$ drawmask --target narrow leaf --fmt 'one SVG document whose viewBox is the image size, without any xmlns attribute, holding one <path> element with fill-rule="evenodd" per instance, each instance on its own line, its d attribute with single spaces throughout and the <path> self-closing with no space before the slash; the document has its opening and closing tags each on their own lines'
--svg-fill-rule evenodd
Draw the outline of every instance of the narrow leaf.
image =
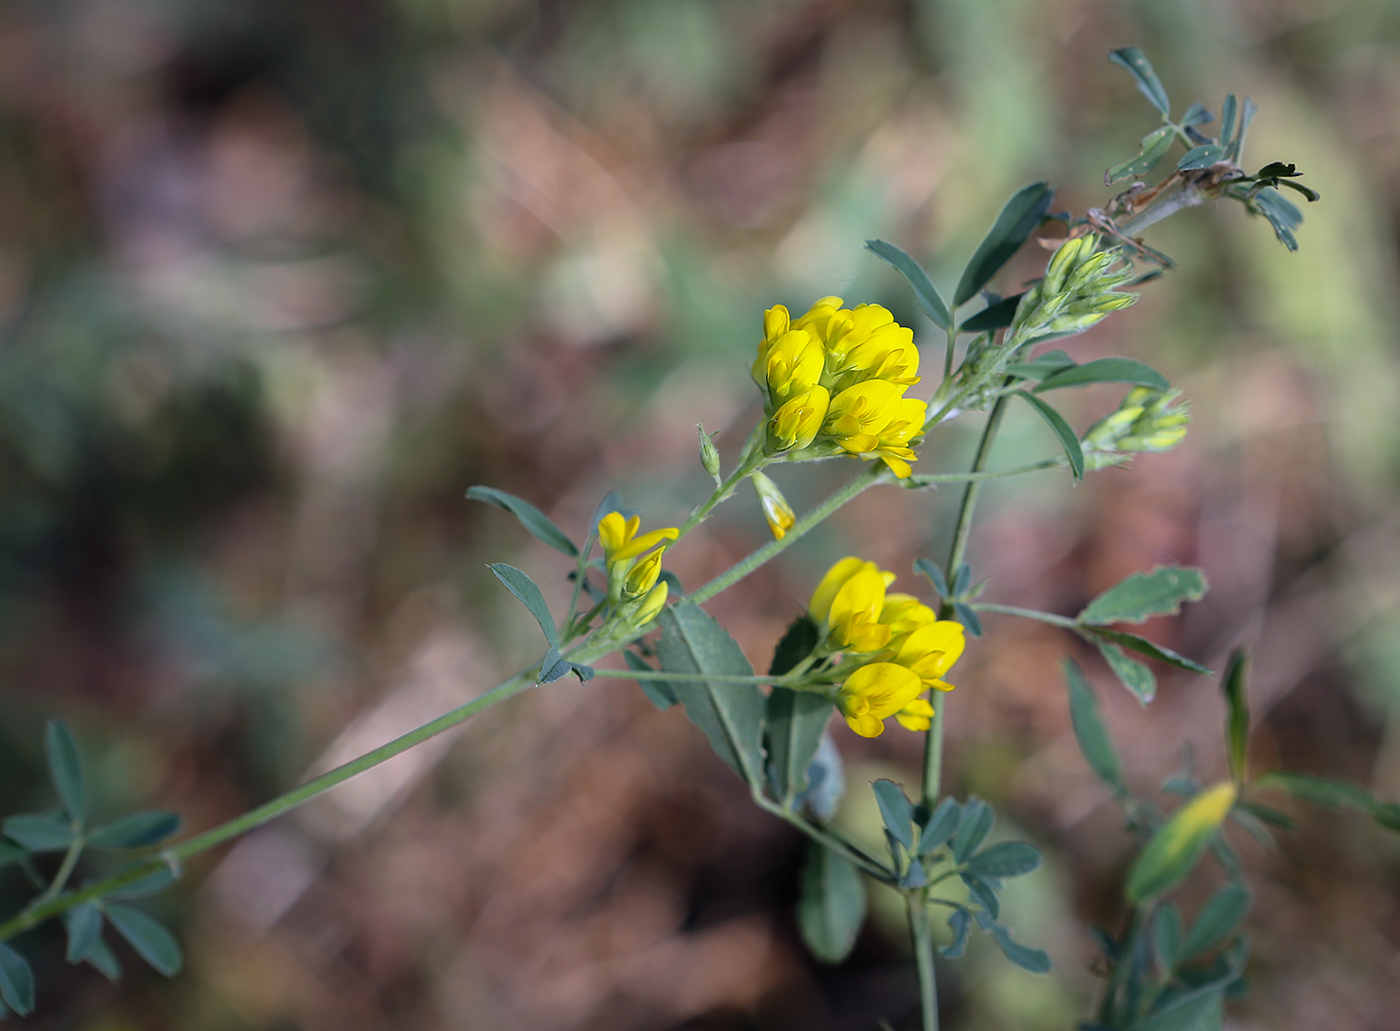
<svg viewBox="0 0 1400 1031">
<path fill-rule="evenodd" d="M 881 240 L 867 240 L 865 247 L 893 266 L 909 283 L 922 310 L 939 328 L 947 330 L 951 322 L 951 315 L 946 305 L 924 270 L 910 255 L 891 243 Z"/>
<path fill-rule="evenodd" d="M 941 567 L 934 561 L 922 557 L 915 560 L 914 565 L 915 571 L 927 577 L 941 598 L 949 596 L 951 592 Z"/>
<path fill-rule="evenodd" d="M 984 630 L 979 616 L 976 611 L 964 602 L 958 601 L 953 603 L 954 616 L 957 622 L 961 623 L 972 636 L 979 638 L 983 636 Z"/>
<path fill-rule="evenodd" d="M 797 916 L 803 939 L 816 957 L 826 963 L 838 963 L 850 953 L 865 917 L 866 897 L 859 873 L 848 860 L 818 844 L 810 843 L 801 877 Z"/>
<path fill-rule="evenodd" d="M 963 872 L 959 875 L 968 890 L 970 899 L 978 904 L 983 909 L 983 914 L 978 914 L 978 923 L 983 924 L 984 919 L 997 920 L 1000 915 L 1000 902 L 994 889 L 990 883 L 974 873 Z"/>
<path fill-rule="evenodd" d="M 834 819 L 845 791 L 844 765 L 830 732 L 822 734 L 817 751 L 806 772 L 808 787 L 794 802 L 821 822 L 829 822 Z"/>
<path fill-rule="evenodd" d="M 970 317 L 959 326 L 959 332 L 983 332 L 992 331 L 1010 326 L 1014 320 L 1016 311 L 1024 292 L 1002 299 L 989 305 L 982 311 Z"/>
<path fill-rule="evenodd" d="M 1236 649 L 1231 656 L 1220 684 L 1227 704 L 1226 739 L 1230 772 L 1236 784 L 1244 784 L 1247 777 L 1247 745 L 1249 732 L 1250 716 L 1246 688 L 1248 659 L 1244 649 Z"/>
<path fill-rule="evenodd" d="M 7 944 L 0 942 L 0 994 L 8 1006 L 21 1016 L 27 1015 L 35 1008 L 35 986 L 33 972 L 27 960 Z"/>
<path fill-rule="evenodd" d="M 769 772 L 778 798 L 786 804 L 806 790 L 808 786 L 808 770 L 820 746 L 822 737 L 832 715 L 833 707 L 829 699 L 815 692 L 794 690 L 775 686 L 767 698 L 767 713 Z"/>
<path fill-rule="evenodd" d="M 180 830 L 181 817 L 172 811 L 146 810 L 131 814 L 97 829 L 88 837 L 88 846 L 96 848 L 138 848 L 157 844 Z"/>
<path fill-rule="evenodd" d="M 963 563 L 955 570 L 951 586 L 952 596 L 962 596 L 969 586 L 971 581 L 971 568 L 967 563 Z"/>
<path fill-rule="evenodd" d="M 913 831 L 912 826 L 913 806 L 899 785 L 885 779 L 874 781 L 873 788 L 877 803 L 885 827 L 892 836 L 896 840 L 908 850 L 913 849 Z"/>
<path fill-rule="evenodd" d="M 1153 920 L 1152 930 L 1154 943 L 1164 968 L 1169 972 L 1180 962 L 1182 955 L 1183 926 L 1179 910 L 1173 903 L 1166 903 L 1159 908 Z"/>
<path fill-rule="evenodd" d="M 775 648 L 774 654 L 769 670 L 769 676 L 779 677 L 784 675 L 794 668 L 798 663 L 809 656 L 818 644 L 818 627 L 809 615 L 804 614 L 797 617 L 789 626 Z"/>
<path fill-rule="evenodd" d="M 47 724 L 45 736 L 46 759 L 52 780 L 64 809 L 73 820 L 81 821 L 86 815 L 87 793 L 79 749 L 69 728 L 60 720 L 52 719 Z"/>
<path fill-rule="evenodd" d="M 1107 663 L 1121 682 L 1144 705 L 1150 703 L 1155 696 L 1156 686 L 1155 676 L 1146 665 L 1130 657 L 1117 645 L 1105 640 L 1096 640 L 1095 642 Z"/>
<path fill-rule="evenodd" d="M 1232 782 L 1223 782 L 1205 790 L 1177 811 L 1154 835 L 1131 869 L 1126 888 L 1126 898 L 1136 906 L 1164 894 L 1185 878 L 1195 865 L 1204 849 L 1223 823 L 1236 798 L 1236 790 Z"/>
<path fill-rule="evenodd" d="M 540 664 L 539 673 L 536 681 L 537 685 L 545 685 L 556 681 L 568 675 L 573 670 L 573 664 L 562 658 L 556 648 L 550 647 Z"/>
<path fill-rule="evenodd" d="M 1222 106 L 1220 145 L 1230 151 L 1234 150 L 1233 139 L 1237 109 L 1237 97 L 1232 93 L 1225 96 Z"/>
<path fill-rule="evenodd" d="M 1213 144 L 1209 144 L 1196 147 L 1190 150 L 1178 161 L 1177 170 L 1185 172 L 1202 169 L 1215 164 L 1225 157 L 1226 151 L 1224 147 Z"/>
<path fill-rule="evenodd" d="M 755 684 L 672 681 L 671 691 L 685 706 L 688 718 L 704 732 L 718 756 L 741 774 L 752 787 L 763 783 L 762 743 L 765 702 L 763 694 Z M 663 632 L 657 648 L 663 671 L 733 675 L 752 675 L 752 668 L 736 642 L 714 619 L 693 603 L 684 601 L 664 609 L 660 619 Z"/>
<path fill-rule="evenodd" d="M 1111 51 L 1109 60 L 1127 70 L 1133 77 L 1138 88 L 1154 107 L 1164 116 L 1170 116 L 1170 103 L 1166 92 L 1149 61 L 1138 46 L 1131 46 Z"/>
<path fill-rule="evenodd" d="M 178 880 L 178 873 L 167 864 L 110 893 L 107 898 L 115 900 L 127 900 L 148 897 L 167 890 Z"/>
<path fill-rule="evenodd" d="M 1042 856 L 1036 848 L 1024 842 L 1002 842 L 991 846 L 971 858 L 967 863 L 968 872 L 984 877 L 1003 878 L 1021 876 L 1029 873 L 1042 866 Z"/>
<path fill-rule="evenodd" d="M 539 540 L 572 558 L 577 558 L 579 554 L 577 546 L 537 507 L 525 500 L 500 490 L 485 486 L 473 486 L 465 493 L 468 499 L 481 501 L 503 509 L 514 515 L 526 530 Z"/>
<path fill-rule="evenodd" d="M 1154 615 L 1175 614 L 1183 601 L 1195 601 L 1202 597 L 1209 586 L 1201 570 L 1190 567 L 1168 566 L 1154 568 L 1151 572 L 1134 574 L 1096 597 L 1077 617 L 1079 623 L 1105 625 L 1120 622 L 1140 623 Z"/>
<path fill-rule="evenodd" d="M 557 648 L 558 641 L 557 631 L 539 588 L 526 573 L 505 563 L 493 563 L 488 566 L 500 582 L 528 609 L 538 622 L 551 648 Z"/>
<path fill-rule="evenodd" d="M 1146 386 L 1156 390 L 1168 390 L 1171 384 L 1164 376 L 1144 363 L 1133 359 L 1117 357 L 1094 360 L 1081 365 L 1073 366 L 1048 375 L 1035 389 L 1037 393 L 1053 389 L 1103 382 L 1118 382 Z"/>
<path fill-rule="evenodd" d="M 1084 457 L 1078 437 L 1061 415 L 1054 408 L 1038 397 L 1023 390 L 1016 390 L 1016 394 L 1026 400 L 1048 424 L 1059 440 L 1068 459 L 1074 479 L 1081 480 L 1084 472 Z"/>
<path fill-rule="evenodd" d="M 182 967 L 182 952 L 176 939 L 164 926 L 141 911 L 123 904 L 109 903 L 105 906 L 107 918 L 116 930 L 149 965 L 166 976 L 174 976 Z"/>
<path fill-rule="evenodd" d="M 77 964 L 88 959 L 94 944 L 100 937 L 103 919 L 101 910 L 90 900 L 79 904 L 62 915 L 67 938 L 66 958 L 69 963 Z"/>
<path fill-rule="evenodd" d="M 1084 631 L 1091 634 L 1095 637 L 1105 639 L 1121 646 L 1183 670 L 1205 676 L 1213 676 L 1213 670 L 1187 657 L 1135 634 L 1099 627 L 1083 627 Z"/>
<path fill-rule="evenodd" d="M 1051 963 L 1048 955 L 1044 950 L 1028 947 L 1015 942 L 1011 937 L 1008 929 L 998 923 L 991 928 L 992 936 L 1007 959 L 1016 965 L 1032 973 L 1047 974 L 1051 969 Z"/>
<path fill-rule="evenodd" d="M 1181 959 L 1186 961 L 1208 953 L 1226 941 L 1244 919 L 1250 907 L 1251 899 L 1249 892 L 1237 886 L 1228 886 L 1212 897 L 1200 911 L 1186 938 L 1181 950 Z"/>
<path fill-rule="evenodd" d="M 994 226 L 979 246 L 964 271 L 954 295 L 954 306 L 960 306 L 972 298 L 1005 264 L 1037 229 L 1048 212 L 1055 192 L 1044 182 L 1036 182 L 1025 187 L 1010 198 L 1002 210 Z"/>
<path fill-rule="evenodd" d="M 1330 809 L 1346 806 L 1371 814 L 1381 804 L 1370 791 L 1360 785 L 1303 774 L 1280 771 L 1272 771 L 1257 778 L 1254 783 L 1255 789 L 1273 786 L 1280 787 L 1302 800 Z"/>
<path fill-rule="evenodd" d="M 1197 102 L 1191 105 L 1181 119 L 1181 126 L 1193 126 L 1207 124 L 1214 120 L 1214 114 L 1201 103 Z"/>
<path fill-rule="evenodd" d="M 30 852 L 48 852 L 65 850 L 73 843 L 74 835 L 70 820 L 65 814 L 56 811 L 50 813 L 33 815 L 24 813 L 3 820 L 4 834 Z"/>
<path fill-rule="evenodd" d="M 1218 987 L 1168 998 L 1145 1020 L 1132 1026 L 1135 1031 L 1219 1031 L 1223 1026 L 1223 1007 L 1224 991 Z"/>
<path fill-rule="evenodd" d="M 1271 807 L 1256 802 L 1238 801 L 1232 815 L 1242 812 L 1248 813 L 1263 823 L 1289 831 L 1297 830 L 1297 825 L 1293 818 L 1287 814 Z"/>
<path fill-rule="evenodd" d="M 1300 193 L 1306 198 L 1309 203 L 1315 202 L 1320 200 L 1321 196 L 1319 192 L 1303 184 L 1287 180 L 1282 180 L 1279 185 L 1289 188 Z"/>
<path fill-rule="evenodd" d="M 968 913 L 964 910 L 960 909 L 955 911 L 948 917 L 947 924 L 953 932 L 953 938 L 949 945 L 938 950 L 942 956 L 952 959 L 960 958 L 964 953 L 969 938 L 970 920 Z"/>
<path fill-rule="evenodd" d="M 995 819 L 995 814 L 985 802 L 974 797 L 970 799 L 964 804 L 959 825 L 954 839 L 953 854 L 956 863 L 964 863 L 980 846 L 992 829 Z"/>
<path fill-rule="evenodd" d="M 121 977 L 121 967 L 110 947 L 106 942 L 99 937 L 92 945 L 87 956 L 87 962 L 100 972 L 110 981 L 114 983 L 119 982 Z"/>
<path fill-rule="evenodd" d="M 1111 167 L 1105 172 L 1104 181 L 1107 186 L 1126 178 L 1141 176 L 1151 172 L 1166 154 L 1175 138 L 1173 126 L 1163 126 L 1142 137 L 1139 152 L 1136 156 Z"/>
<path fill-rule="evenodd" d="M 1073 728 L 1080 750 L 1091 768 L 1120 798 L 1126 798 L 1129 794 L 1123 775 L 1120 761 L 1103 720 L 1098 702 L 1074 659 L 1067 658 L 1062 662 L 1068 690 L 1070 711 Z"/>
<path fill-rule="evenodd" d="M 636 681 L 646 696 L 659 710 L 664 711 L 679 702 L 668 682 L 646 679 Z M 623 652 L 624 659 L 629 669 L 636 671 L 651 671 L 652 667 L 643 658 L 632 651 L 628 650 Z"/>
<path fill-rule="evenodd" d="M 1063 351 L 1055 350 L 1046 353 L 1031 361 L 1012 363 L 1007 366 L 1005 371 L 1009 374 L 1027 379 L 1042 380 L 1048 376 L 1063 369 L 1074 367 L 1076 363 Z"/>
<path fill-rule="evenodd" d="M 918 846 L 919 854 L 924 857 L 931 855 L 935 849 L 947 842 L 958 828 L 962 814 L 961 806 L 951 797 L 943 800 L 929 817 L 927 823 L 922 827 Z"/>
</svg>

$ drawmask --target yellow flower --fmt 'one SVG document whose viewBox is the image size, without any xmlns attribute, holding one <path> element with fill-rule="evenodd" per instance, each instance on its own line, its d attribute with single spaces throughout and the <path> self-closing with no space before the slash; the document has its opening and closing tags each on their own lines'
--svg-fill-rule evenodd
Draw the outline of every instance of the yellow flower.
<svg viewBox="0 0 1400 1031">
<path fill-rule="evenodd" d="M 663 528 L 637 536 L 641 518 L 637 515 L 625 520 L 620 512 L 613 511 L 604 516 L 598 523 L 598 538 L 604 550 L 605 564 L 610 568 L 618 563 L 641 555 L 663 541 L 674 540 L 679 536 L 679 528 Z"/>
<path fill-rule="evenodd" d="M 630 622 L 637 627 L 641 627 L 650 622 L 659 614 L 667 599 L 669 587 L 667 581 L 661 581 L 653 587 L 641 602 L 636 611 L 630 617 Z"/>
<path fill-rule="evenodd" d="M 827 572 L 813 593 L 808 606 L 808 613 L 821 624 L 828 621 L 834 599 L 845 584 L 860 571 L 872 570 L 879 575 L 884 586 L 887 587 L 895 581 L 895 574 L 880 570 L 877 564 L 852 556 L 847 556 L 834 564 Z"/>
<path fill-rule="evenodd" d="M 771 454 L 806 448 L 815 438 L 827 416 L 830 394 L 824 387 L 816 386 L 805 393 L 793 397 L 778 408 L 769 421 L 767 427 L 766 448 Z"/>
<path fill-rule="evenodd" d="M 908 730 L 915 731 L 928 731 L 935 713 L 933 707 L 929 701 L 920 697 L 911 701 L 899 712 L 894 715 L 897 721 Z"/>
<path fill-rule="evenodd" d="M 624 599 L 636 598 L 650 591 L 657 581 L 661 568 L 661 559 L 665 549 L 663 546 L 636 562 L 624 580 L 622 595 Z"/>
<path fill-rule="evenodd" d="M 831 400 L 822 430 L 843 450 L 866 458 L 881 457 L 900 479 L 910 476 L 910 464 L 917 457 L 908 446 L 921 433 L 927 406 L 923 401 L 902 397 L 903 388 L 891 382 L 875 379 L 859 383 L 840 392 Z"/>
<path fill-rule="evenodd" d="M 771 406 L 777 407 L 794 397 L 806 393 L 819 384 L 825 364 L 825 351 L 806 331 L 796 330 L 785 333 L 770 345 L 762 359 L 764 368 L 759 384 L 766 385 Z"/>
<path fill-rule="evenodd" d="M 836 563 L 827 573 L 812 596 L 809 612 L 812 617 L 829 628 L 826 638 L 828 646 L 833 649 L 847 648 L 857 652 L 874 652 L 886 646 L 891 637 L 891 627 L 878 621 L 884 605 L 886 587 L 895 580 L 894 574 L 879 570 L 877 564 L 848 556 Z"/>
<path fill-rule="evenodd" d="M 759 497 L 764 515 L 774 538 L 781 540 L 796 521 L 795 514 L 776 484 L 762 472 L 756 471 L 749 476 Z"/>
<path fill-rule="evenodd" d="M 883 719 L 905 713 L 923 690 L 923 685 L 918 677 L 905 667 L 893 663 L 877 662 L 860 667 L 847 678 L 837 695 L 837 705 L 849 726 L 859 735 L 870 738 L 880 736 L 884 730 Z M 906 718 L 928 718 L 911 715 L 901 717 L 899 722 L 904 723 Z"/>
<path fill-rule="evenodd" d="M 933 609 L 912 595 L 901 593 L 887 593 L 879 622 L 890 625 L 892 634 L 896 638 L 909 633 L 921 626 L 936 621 L 937 617 Z"/>
<path fill-rule="evenodd" d="M 882 306 L 862 304 L 853 309 L 839 311 L 828 320 L 824 342 L 827 353 L 827 372 L 838 380 L 832 387 L 838 390 L 868 379 L 880 379 L 905 387 L 918 383 L 919 352 L 913 342 L 913 331 L 894 322 L 892 314 Z"/>
<path fill-rule="evenodd" d="M 894 651 L 890 661 L 909 669 L 919 677 L 924 686 L 944 691 L 953 690 L 953 685 L 944 682 L 942 678 L 963 653 L 965 646 L 965 634 L 962 625 L 954 621 L 939 620 L 919 626 L 900 641 L 893 645 Z"/>
</svg>

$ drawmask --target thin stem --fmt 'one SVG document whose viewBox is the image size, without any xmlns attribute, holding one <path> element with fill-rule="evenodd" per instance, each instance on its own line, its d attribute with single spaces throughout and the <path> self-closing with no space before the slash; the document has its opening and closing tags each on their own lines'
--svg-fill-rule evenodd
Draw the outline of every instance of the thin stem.
<svg viewBox="0 0 1400 1031">
<path fill-rule="evenodd" d="M 946 699 L 946 692 L 934 690 L 931 701 L 934 713 L 929 729 L 926 733 L 922 781 L 923 801 L 932 806 L 941 795 L 941 775 L 944 739 L 942 729 Z"/>
<path fill-rule="evenodd" d="M 932 937 L 927 911 L 921 899 L 922 892 L 914 892 L 907 895 L 906 899 L 919 986 L 923 1031 L 938 1031 L 939 1023 L 937 989 L 934 962 Z"/>
<path fill-rule="evenodd" d="M 788 686 L 791 678 L 787 675 L 778 677 L 755 675 L 734 675 L 661 671 L 601 669 L 595 667 L 594 672 L 596 676 L 608 678 L 655 681 L 680 681 L 713 683 L 754 684 L 767 684 L 779 686 Z"/>
<path fill-rule="evenodd" d="M 763 466 L 766 460 L 761 444 L 756 438 L 758 433 L 764 429 L 765 424 L 761 421 L 747 441 L 738 464 L 731 474 L 719 485 L 708 499 L 695 509 L 679 529 L 678 541 L 707 518 L 714 508 L 731 496 L 742 480 Z"/>
<path fill-rule="evenodd" d="M 766 797 L 757 787 L 753 787 L 753 801 L 761 808 L 791 825 L 813 840 L 845 858 L 882 883 L 893 886 L 898 882 L 897 874 L 853 844 L 837 834 L 810 822 L 794 811 Z"/>
<path fill-rule="evenodd" d="M 954 310 L 949 310 L 949 324 L 947 328 L 947 341 L 944 359 L 944 381 L 946 382 L 952 373 L 954 353 L 957 336 L 957 324 Z"/>
<path fill-rule="evenodd" d="M 55 876 L 46 889 L 30 903 L 29 908 L 42 904 L 57 895 L 65 886 L 75 867 L 85 844 L 83 836 L 79 833 L 70 845 Z"/>
<path fill-rule="evenodd" d="M 1048 623 L 1070 629 L 1076 629 L 1079 625 L 1076 621 L 1067 617 L 1035 610 L 1006 605 L 987 603 L 975 603 L 970 606 L 976 611 L 1017 616 Z"/>
<path fill-rule="evenodd" d="M 941 483 L 966 483 L 1005 478 L 1063 466 L 1063 461 L 1059 456 L 1033 463 L 1004 470 L 958 473 L 913 475 L 899 484 L 909 489 L 916 489 L 926 486 L 934 486 Z"/>
</svg>

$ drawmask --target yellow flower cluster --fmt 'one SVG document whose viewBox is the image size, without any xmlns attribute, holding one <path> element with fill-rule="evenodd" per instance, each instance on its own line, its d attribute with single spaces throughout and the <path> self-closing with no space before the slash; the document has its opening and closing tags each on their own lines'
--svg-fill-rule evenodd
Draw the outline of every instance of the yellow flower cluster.
<svg viewBox="0 0 1400 1031">
<path fill-rule="evenodd" d="M 819 299 L 804 315 L 793 321 L 787 308 L 780 305 L 765 312 L 764 333 L 752 373 L 764 394 L 767 422 L 765 448 L 771 454 L 782 454 L 793 460 L 815 459 L 843 453 L 881 459 L 901 478 L 909 477 L 916 456 L 910 447 L 921 439 L 926 411 L 925 402 L 903 396 L 908 387 L 918 383 L 919 354 L 910 329 L 898 325 L 884 306 L 863 304 L 844 309 L 841 297 Z"/>
<path fill-rule="evenodd" d="M 883 720 L 893 715 L 907 730 L 927 730 L 935 711 L 924 695 L 930 688 L 948 692 L 954 688 L 942 679 L 965 649 L 964 629 L 958 622 L 939 620 L 933 610 L 912 595 L 886 592 L 896 575 L 856 557 L 845 557 L 826 573 L 810 600 L 809 613 L 824 632 L 824 648 L 842 652 L 859 663 L 845 678 L 835 701 L 851 729 L 864 737 L 877 737 L 884 732 Z"/>
<path fill-rule="evenodd" d="M 662 555 L 669 542 L 678 539 L 679 528 L 665 528 L 638 535 L 640 517 L 627 518 L 615 511 L 604 516 L 598 523 L 598 537 L 604 552 L 604 563 L 608 577 L 608 598 L 614 604 L 627 606 L 626 617 L 633 625 L 640 627 L 651 621 L 660 611 L 668 597 L 668 585 L 664 580 L 658 583 Z"/>
</svg>

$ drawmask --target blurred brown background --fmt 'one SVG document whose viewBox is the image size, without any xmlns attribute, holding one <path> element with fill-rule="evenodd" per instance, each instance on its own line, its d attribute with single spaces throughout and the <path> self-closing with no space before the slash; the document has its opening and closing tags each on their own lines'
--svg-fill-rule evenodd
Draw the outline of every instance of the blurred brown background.
<svg viewBox="0 0 1400 1031">
<path fill-rule="evenodd" d="M 833 294 L 887 304 L 940 354 L 906 290 L 860 243 L 882 235 L 927 258 L 945 292 L 1007 195 L 1036 177 L 1060 185 L 1056 207 L 1079 211 L 1108 199 L 1101 171 L 1131 154 L 1156 117 L 1106 51 L 1133 42 L 1147 49 L 1179 109 L 1235 91 L 1260 103 L 1246 162 L 1296 161 L 1325 200 L 1308 208 L 1296 256 L 1235 205 L 1186 212 L 1152 236 L 1182 264 L 1138 305 L 1070 345 L 1078 359 L 1121 353 L 1152 361 L 1194 399 L 1195 427 L 1183 448 L 1086 481 L 1049 473 L 988 491 L 972 559 L 991 599 L 1069 612 L 1126 573 L 1170 560 L 1204 566 L 1214 591 L 1151 635 L 1216 667 L 1236 642 L 1255 648 L 1256 762 L 1354 778 L 1400 797 L 1400 521 L 1397 517 L 1396 202 L 1400 197 L 1400 9 L 1384 0 L 301 0 L 11 0 L 0 11 L 0 776 L 7 812 L 51 805 L 39 747 L 44 718 L 61 714 L 84 742 L 103 814 L 161 804 L 201 830 L 474 695 L 537 656 L 536 632 L 482 566 L 510 560 L 563 601 L 565 565 L 498 511 L 462 499 L 474 482 L 519 492 L 578 535 L 603 492 L 617 486 L 650 526 L 674 525 L 707 490 L 693 438 L 701 419 L 730 458 L 759 411 L 746 373 L 765 307 Z M 150 908 L 179 927 L 189 964 L 171 983 L 145 971 L 123 945 L 124 983 L 65 966 L 52 928 L 20 940 L 40 971 L 41 1009 L 25 1026 L 85 1029 L 846 1029 L 911 1026 L 916 996 L 898 917 L 882 899 L 849 962 L 826 969 L 804 954 L 791 915 L 801 842 L 756 810 L 678 712 L 656 713 L 632 683 L 566 681 L 520 698 L 211 857 Z M 1046 870 L 1013 885 L 1010 922 L 1056 961 L 1053 979 L 1022 974 L 984 947 L 940 970 L 948 1027 L 1064 1030 L 1088 1013 L 1091 920 L 1112 925 L 1131 841 L 1071 741 L 1057 662 L 1076 643 L 1044 628 L 994 619 L 952 677 L 950 783 L 996 803 L 1001 834 L 1034 840 L 1050 855 Z M 1230 1006 L 1233 1029 L 1393 1029 L 1400 1006 L 1400 847 L 1363 821 L 1308 811 L 1276 854 L 1239 840 L 1257 886 L 1250 999 Z M 853 549 L 909 576 L 912 557 L 944 555 L 957 492 L 874 492 L 711 606 L 760 664 L 829 561 Z M 1215 685 L 1161 669 L 1161 696 L 1145 713 L 1083 653 L 1142 790 L 1157 787 L 1189 739 L 1205 776 L 1223 771 Z M 764 540 L 756 503 L 745 493 L 671 556 L 685 583 L 697 584 Z M 868 827 L 867 781 L 882 774 L 914 783 L 919 741 L 898 729 L 868 744 L 837 728 L 853 790 L 845 821 Z M 1009 465 L 1054 453 L 1043 426 L 1016 412 L 994 460 Z M 776 471 L 794 503 L 810 502 L 855 468 L 847 462 Z M 975 417 L 929 441 L 919 468 L 951 471 L 966 463 Z M 1065 399 L 1078 429 L 1118 401 L 1108 386 Z M 7 912 L 24 900 L 13 867 L 0 880 Z M 1009 289 L 1044 257 L 1026 253 L 1000 281 Z M 1183 893 L 1188 911 L 1214 886 L 1211 869 Z"/>
</svg>

